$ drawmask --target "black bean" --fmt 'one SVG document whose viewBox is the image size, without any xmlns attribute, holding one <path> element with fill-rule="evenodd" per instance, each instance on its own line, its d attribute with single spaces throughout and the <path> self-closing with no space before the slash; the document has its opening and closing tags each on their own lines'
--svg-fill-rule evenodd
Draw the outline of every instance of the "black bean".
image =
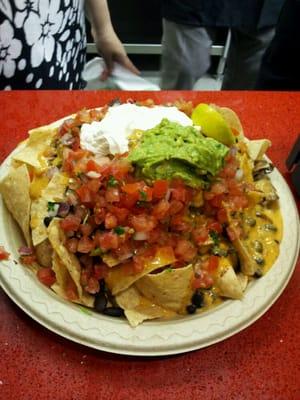
<svg viewBox="0 0 300 400">
<path fill-rule="evenodd" d="M 263 265 L 265 262 L 263 258 L 259 256 L 254 256 L 254 258 L 255 262 L 259 265 Z"/>
<path fill-rule="evenodd" d="M 99 282 L 100 286 L 100 292 L 105 292 L 106 290 L 105 280 L 103 279 L 102 278 Z"/>
<path fill-rule="evenodd" d="M 194 305 L 198 308 L 200 308 L 204 306 L 204 297 L 202 292 L 198 291 L 194 293 L 191 300 L 193 305 Z"/>
<path fill-rule="evenodd" d="M 105 309 L 107 305 L 107 298 L 105 294 L 103 293 L 98 293 L 95 299 L 94 307 L 96 310 L 97 311 L 101 313 L 104 312 Z"/>
<path fill-rule="evenodd" d="M 263 226 L 265 230 L 270 231 L 276 232 L 277 230 L 277 228 L 272 224 L 266 224 Z"/>
<path fill-rule="evenodd" d="M 197 308 L 194 304 L 191 304 L 187 306 L 186 309 L 189 314 L 193 314 L 195 313 Z"/>
<path fill-rule="evenodd" d="M 260 268 L 258 269 L 257 269 L 254 275 L 255 278 L 259 278 L 263 276 L 263 272 Z"/>
<path fill-rule="evenodd" d="M 47 228 L 49 226 L 52 220 L 52 217 L 45 217 L 43 223 L 44 221 L 44 224 Z"/>
<path fill-rule="evenodd" d="M 263 246 L 261 242 L 257 240 L 256 239 L 253 243 L 253 246 L 256 252 L 261 253 L 263 252 Z"/>
<path fill-rule="evenodd" d="M 116 317 L 120 317 L 124 316 L 124 310 L 122 308 L 118 307 L 108 307 L 103 310 L 103 312 L 104 314 L 109 316 Z"/>
<path fill-rule="evenodd" d="M 256 220 L 253 218 L 250 217 L 246 218 L 245 222 L 250 226 L 252 227 L 256 225 Z"/>
</svg>

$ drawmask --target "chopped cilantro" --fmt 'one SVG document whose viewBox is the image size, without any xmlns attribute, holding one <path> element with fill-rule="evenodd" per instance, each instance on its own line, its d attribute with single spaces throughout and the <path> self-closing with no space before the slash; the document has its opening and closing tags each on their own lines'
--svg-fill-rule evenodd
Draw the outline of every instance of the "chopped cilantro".
<svg viewBox="0 0 300 400">
<path fill-rule="evenodd" d="M 56 203 L 54 202 L 48 202 L 48 209 L 47 207 L 48 212 L 51 211 L 55 211 L 55 207 Z"/>
<path fill-rule="evenodd" d="M 94 248 L 96 249 L 91 250 L 90 255 L 91 256 L 100 256 L 104 253 L 102 249 L 99 247 Z"/>
<path fill-rule="evenodd" d="M 147 193 L 144 191 L 140 190 L 139 193 L 140 193 L 140 197 L 142 201 L 147 201 Z"/>
<path fill-rule="evenodd" d="M 113 177 L 115 176 L 110 175 L 109 179 L 108 180 L 107 186 L 112 187 L 116 187 L 118 185 L 118 181 Z"/>
<path fill-rule="evenodd" d="M 168 272 L 172 272 L 173 270 L 173 268 L 171 267 L 169 267 L 165 270 Z"/>
<path fill-rule="evenodd" d="M 92 316 L 92 312 L 86 308 L 82 306 L 78 306 L 80 311 L 85 314 L 90 316 L 91 314 Z"/>
<path fill-rule="evenodd" d="M 212 254 L 218 256 L 222 257 L 226 257 L 228 254 L 228 252 L 226 250 L 222 249 L 219 247 L 218 246 L 214 246 L 212 249 Z"/>
<path fill-rule="evenodd" d="M 211 230 L 209 233 L 210 236 L 213 241 L 215 246 L 218 246 L 220 241 L 220 239 L 218 233 L 215 231 Z"/>
<path fill-rule="evenodd" d="M 125 233 L 125 229 L 123 227 L 119 226 L 118 226 L 114 228 L 114 232 L 119 235 L 121 235 Z"/>
</svg>

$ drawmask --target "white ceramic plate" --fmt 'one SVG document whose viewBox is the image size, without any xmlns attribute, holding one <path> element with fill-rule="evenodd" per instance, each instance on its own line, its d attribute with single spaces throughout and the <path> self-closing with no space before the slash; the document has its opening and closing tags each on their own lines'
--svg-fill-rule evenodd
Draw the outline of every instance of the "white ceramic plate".
<svg viewBox="0 0 300 400">
<path fill-rule="evenodd" d="M 293 272 L 297 260 L 299 249 L 299 217 L 293 197 L 286 183 L 280 173 L 275 168 L 270 177 L 280 196 L 280 203 L 284 224 L 284 233 L 279 257 L 267 275 L 249 285 L 242 300 L 228 300 L 211 311 L 198 315 L 188 316 L 168 321 L 152 321 L 146 322 L 136 328 L 131 328 L 125 320 L 116 319 L 92 312 L 88 314 L 84 313 L 81 308 L 60 298 L 49 289 L 42 285 L 31 272 L 12 260 L 18 260 L 18 249 L 22 243 L 21 235 L 15 223 L 0 198 L 0 242 L 11 255 L 10 260 L 1 262 L 0 275 L 0 281 L 3 289 L 14 302 L 35 320 L 50 330 L 64 337 L 84 345 L 101 350 L 121 354 L 151 356 L 176 354 L 202 348 L 220 341 L 237 333 L 251 324 L 267 311 L 284 290 Z M 0 178 L 6 173 L 10 160 L 9 156 L 0 169 Z"/>
</svg>

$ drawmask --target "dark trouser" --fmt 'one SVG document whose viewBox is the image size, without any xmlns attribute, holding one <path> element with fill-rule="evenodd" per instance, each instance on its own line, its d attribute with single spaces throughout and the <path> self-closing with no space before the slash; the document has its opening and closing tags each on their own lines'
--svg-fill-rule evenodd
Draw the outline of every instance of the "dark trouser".
<svg viewBox="0 0 300 400">
<path fill-rule="evenodd" d="M 187 90 L 192 89 L 197 80 L 203 76 L 207 71 L 210 65 L 210 55 L 211 41 L 210 34 L 214 29 L 207 29 L 179 24 L 163 19 L 163 26 L 162 52 L 161 73 L 161 88 L 170 90 L 174 89 L 183 90 Z M 253 89 L 255 84 L 262 56 L 266 48 L 272 39 L 274 32 L 274 28 L 265 28 L 254 32 L 246 31 L 239 29 L 232 29 L 232 38 L 228 56 L 222 89 L 230 89 L 234 90 Z"/>
</svg>

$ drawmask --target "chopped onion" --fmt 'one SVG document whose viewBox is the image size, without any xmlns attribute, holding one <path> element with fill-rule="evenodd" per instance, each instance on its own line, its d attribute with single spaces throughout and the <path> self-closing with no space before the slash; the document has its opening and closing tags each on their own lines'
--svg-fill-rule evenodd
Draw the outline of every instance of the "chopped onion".
<svg viewBox="0 0 300 400">
<path fill-rule="evenodd" d="M 51 217 L 55 217 L 57 215 L 59 207 L 59 204 L 57 203 L 56 202 L 53 206 L 53 210 L 49 211 L 48 212 L 48 216 Z"/>
<path fill-rule="evenodd" d="M 88 171 L 86 174 L 88 177 L 93 179 L 94 178 L 96 179 L 101 177 L 101 174 L 95 171 Z"/>
<path fill-rule="evenodd" d="M 231 147 L 229 151 L 229 154 L 233 156 L 235 156 L 237 153 L 237 148 L 235 147 Z"/>
<path fill-rule="evenodd" d="M 66 217 L 69 213 L 70 209 L 70 205 L 67 203 L 60 203 L 59 206 L 57 213 L 58 216 L 62 217 Z"/>
<path fill-rule="evenodd" d="M 149 236 L 149 234 L 145 232 L 137 232 L 133 235 L 133 239 L 137 241 L 140 241 L 147 240 Z"/>
<path fill-rule="evenodd" d="M 32 255 L 33 253 L 33 249 L 29 247 L 25 246 L 21 246 L 18 250 L 19 254 L 22 256 Z"/>
<path fill-rule="evenodd" d="M 74 142 L 74 138 L 71 133 L 68 133 L 64 134 L 61 138 L 61 143 L 64 145 L 70 145 Z"/>
<path fill-rule="evenodd" d="M 131 252 L 127 252 L 129 253 L 126 253 L 118 257 L 119 261 L 122 262 L 126 260 L 127 260 L 133 256 L 133 253 Z"/>
<path fill-rule="evenodd" d="M 51 168 L 47 170 L 46 175 L 50 180 L 55 174 L 59 172 L 59 169 L 56 167 L 51 167 Z"/>
<path fill-rule="evenodd" d="M 235 179 L 239 181 L 243 178 L 244 174 L 243 170 L 241 169 L 237 169 L 235 176 Z"/>
<path fill-rule="evenodd" d="M 67 193 L 67 199 L 69 204 L 75 206 L 79 204 L 79 199 L 76 193 L 72 190 L 68 190 Z"/>
<path fill-rule="evenodd" d="M 165 196 L 165 200 L 168 201 L 170 199 L 171 193 L 171 189 L 168 189 Z"/>
</svg>

